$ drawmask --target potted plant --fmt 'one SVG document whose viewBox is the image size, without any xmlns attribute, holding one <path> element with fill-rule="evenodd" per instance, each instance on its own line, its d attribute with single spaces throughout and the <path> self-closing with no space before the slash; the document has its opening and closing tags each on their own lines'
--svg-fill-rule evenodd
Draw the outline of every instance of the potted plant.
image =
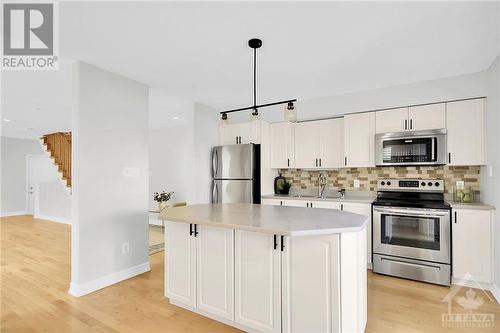
<svg viewBox="0 0 500 333">
<path fill-rule="evenodd" d="M 167 203 L 170 199 L 173 192 L 168 192 L 162 191 L 161 193 L 155 192 L 154 195 L 154 201 L 158 202 L 159 210 L 161 211 L 167 207 Z"/>
</svg>

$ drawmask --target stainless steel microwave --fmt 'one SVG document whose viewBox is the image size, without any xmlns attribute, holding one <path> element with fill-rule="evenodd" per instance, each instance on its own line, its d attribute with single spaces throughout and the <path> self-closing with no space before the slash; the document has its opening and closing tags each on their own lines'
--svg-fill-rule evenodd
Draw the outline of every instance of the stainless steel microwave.
<svg viewBox="0 0 500 333">
<path fill-rule="evenodd" d="M 437 129 L 435 130 L 412 131 L 376 134 L 375 141 L 375 162 L 377 166 L 434 165 L 444 165 L 447 161 L 447 134 L 446 129 Z"/>
</svg>

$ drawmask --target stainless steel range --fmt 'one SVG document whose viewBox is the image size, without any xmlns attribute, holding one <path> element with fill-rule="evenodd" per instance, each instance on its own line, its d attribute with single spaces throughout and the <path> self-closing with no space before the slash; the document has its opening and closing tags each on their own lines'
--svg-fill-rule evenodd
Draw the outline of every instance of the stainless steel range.
<svg viewBox="0 0 500 333">
<path fill-rule="evenodd" d="M 373 223 L 373 272 L 444 285 L 450 285 L 451 279 L 451 234 L 450 226 L 451 208 L 444 200 L 444 180 L 400 179 L 384 179 L 378 181 L 378 192 L 377 199 L 372 203 Z"/>
</svg>

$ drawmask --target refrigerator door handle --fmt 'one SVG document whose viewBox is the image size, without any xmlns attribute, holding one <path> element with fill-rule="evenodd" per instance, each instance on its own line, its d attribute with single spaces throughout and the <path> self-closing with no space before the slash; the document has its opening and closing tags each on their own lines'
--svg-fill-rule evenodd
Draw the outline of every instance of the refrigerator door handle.
<svg viewBox="0 0 500 333">
<path fill-rule="evenodd" d="M 217 183 L 215 183 L 215 203 L 218 203 L 218 198 L 219 196 Z"/>
<path fill-rule="evenodd" d="M 212 181 L 211 202 L 211 203 L 215 203 L 215 198 L 216 182 L 214 181 Z"/>
</svg>

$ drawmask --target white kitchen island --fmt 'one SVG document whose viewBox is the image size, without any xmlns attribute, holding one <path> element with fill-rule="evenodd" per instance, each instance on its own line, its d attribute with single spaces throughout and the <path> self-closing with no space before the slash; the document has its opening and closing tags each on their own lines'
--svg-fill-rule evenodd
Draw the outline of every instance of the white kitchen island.
<svg viewBox="0 0 500 333">
<path fill-rule="evenodd" d="M 369 217 L 337 210 L 243 204 L 202 204 L 163 210 L 160 216 L 165 222 L 166 253 L 165 258 L 165 295 L 171 303 L 246 331 L 255 332 L 364 332 L 367 319 L 366 224 Z"/>
</svg>

